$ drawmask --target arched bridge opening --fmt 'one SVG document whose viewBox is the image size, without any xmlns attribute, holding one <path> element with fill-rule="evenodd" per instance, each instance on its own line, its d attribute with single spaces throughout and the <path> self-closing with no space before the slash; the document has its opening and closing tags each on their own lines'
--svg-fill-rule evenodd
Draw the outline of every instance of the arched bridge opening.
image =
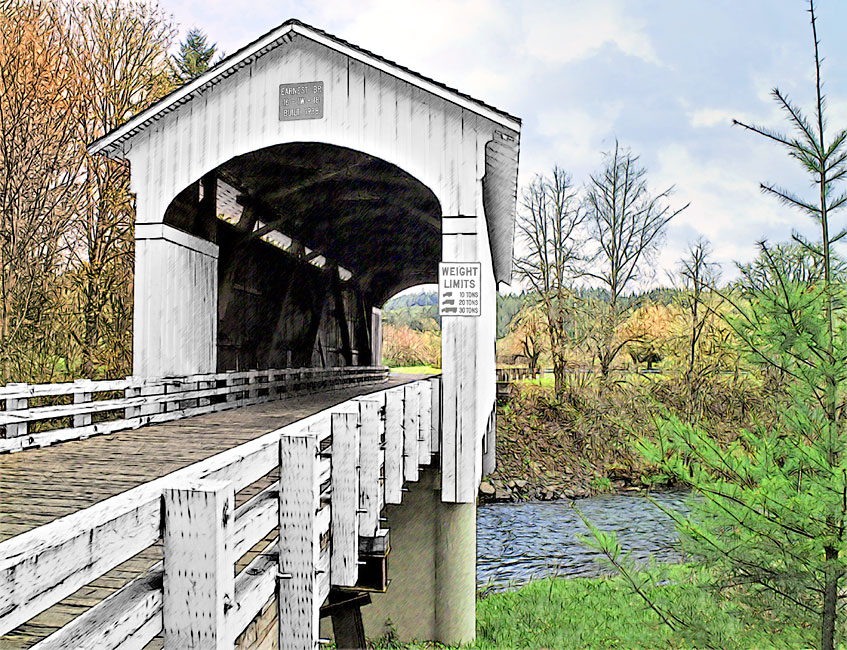
<svg viewBox="0 0 847 650">
<path fill-rule="evenodd" d="M 381 335 L 380 306 L 391 296 L 407 287 L 437 280 L 437 266 L 441 253 L 441 208 L 435 195 L 427 186 L 397 166 L 363 152 L 324 143 L 300 142 L 269 146 L 230 159 L 178 193 L 165 211 L 163 223 L 216 246 L 216 275 L 217 297 L 215 371 L 296 367 L 329 367 L 380 364 Z"/>
</svg>

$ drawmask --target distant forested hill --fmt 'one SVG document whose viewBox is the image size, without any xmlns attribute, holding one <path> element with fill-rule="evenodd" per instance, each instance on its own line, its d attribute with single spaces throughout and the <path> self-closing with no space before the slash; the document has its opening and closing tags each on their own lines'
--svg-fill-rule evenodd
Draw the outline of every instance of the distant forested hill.
<svg viewBox="0 0 847 650">
<path fill-rule="evenodd" d="M 383 307 L 383 323 L 397 327 L 406 326 L 418 331 L 430 331 L 440 329 L 441 323 L 438 313 L 438 297 L 437 292 L 420 293 L 397 296 L 389 300 Z M 525 303 L 533 301 L 533 297 L 525 293 L 514 295 L 497 295 L 498 310 L 497 327 L 497 337 L 501 338 L 505 335 L 512 320 Z"/>
<path fill-rule="evenodd" d="M 438 314 L 438 292 L 423 292 L 393 297 L 383 306 L 383 323 L 397 327 L 405 326 L 420 332 L 435 331 L 440 330 L 441 320 Z M 509 326 L 515 316 L 524 306 L 535 302 L 537 298 L 535 294 L 525 292 L 520 294 L 498 295 L 497 338 L 502 338 L 507 334 Z M 680 295 L 679 290 L 671 288 L 658 288 L 647 292 L 625 297 L 625 301 L 633 306 L 643 303 L 655 303 L 666 305 L 673 303 Z M 607 294 L 599 289 L 583 288 L 576 291 L 577 296 L 583 299 L 608 300 Z"/>
</svg>

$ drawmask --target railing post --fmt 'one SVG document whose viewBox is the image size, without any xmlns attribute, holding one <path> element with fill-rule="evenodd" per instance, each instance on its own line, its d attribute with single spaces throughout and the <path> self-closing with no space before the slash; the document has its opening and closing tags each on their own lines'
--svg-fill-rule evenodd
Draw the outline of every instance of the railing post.
<svg viewBox="0 0 847 650">
<path fill-rule="evenodd" d="M 89 379 L 80 379 L 74 381 L 74 385 L 73 400 L 74 404 L 83 404 L 91 402 L 92 398 L 92 393 L 90 387 L 92 383 Z M 76 428 L 87 426 L 92 423 L 92 414 L 80 414 L 73 416 L 73 427 Z M 88 388 L 88 390 L 83 389 Z"/>
<path fill-rule="evenodd" d="M 166 381 L 163 386 L 165 395 L 174 395 L 174 398 L 168 400 L 162 403 L 162 412 L 172 412 L 196 406 L 196 400 L 188 399 L 181 399 L 186 392 L 190 392 L 196 389 L 196 382 L 187 382 L 176 378 L 170 381 Z"/>
<path fill-rule="evenodd" d="M 404 481 L 418 481 L 418 459 L 419 455 L 418 448 L 419 444 L 418 437 L 419 415 L 418 411 L 419 403 L 419 392 L 414 384 L 408 384 L 404 386 L 403 427 L 404 453 Z"/>
<path fill-rule="evenodd" d="M 144 397 L 153 397 L 167 394 L 167 384 L 165 379 L 159 383 L 151 385 L 143 385 L 138 388 L 137 396 Z M 149 404 L 145 404 L 139 407 L 139 415 L 144 416 L 149 415 L 153 415 L 166 412 L 168 404 L 164 401 L 158 401 Z"/>
<path fill-rule="evenodd" d="M 208 390 L 216 388 L 216 382 L 213 380 L 208 380 L 206 381 L 202 381 L 197 384 L 198 389 L 203 390 Z M 211 397 L 203 397 L 198 399 L 198 406 L 202 407 L 206 407 L 211 405 Z"/>
<path fill-rule="evenodd" d="M 365 537 L 374 537 L 379 529 L 379 517 L 381 506 L 379 496 L 380 464 L 380 403 L 375 399 L 359 399 L 360 417 L 359 462 L 360 466 L 359 497 L 359 535 Z"/>
<path fill-rule="evenodd" d="M 25 422 L 17 424 L 6 424 L 6 437 L 11 438 L 25 436 L 28 431 L 28 424 Z M 24 397 L 22 398 L 6 399 L 6 412 L 28 409 L 28 399 Z M 21 389 L 21 393 L 27 387 L 27 383 L 8 383 L 5 388 Z"/>
<path fill-rule="evenodd" d="M 420 381 L 415 384 L 417 387 L 419 399 L 419 423 L 418 448 L 419 452 L 418 461 L 419 465 L 426 466 L 431 463 L 432 409 L 432 384 L 428 381 Z"/>
<path fill-rule="evenodd" d="M 124 392 L 125 398 L 130 399 L 139 395 L 139 389 L 134 385 L 136 380 L 131 376 L 127 376 L 126 380 L 128 384 Z M 134 406 L 124 408 L 124 416 L 127 420 L 135 418 L 139 416 L 141 411 L 139 407 Z"/>
<path fill-rule="evenodd" d="M 272 370 L 268 372 L 267 382 L 268 384 L 268 400 L 275 400 L 279 399 L 280 391 L 279 387 L 276 383 L 279 377 L 279 372 Z"/>
<path fill-rule="evenodd" d="M 386 391 L 385 418 L 385 442 L 386 446 L 385 469 L 385 503 L 390 504 L 402 504 L 402 488 L 404 480 L 403 396 L 402 387 Z"/>
<path fill-rule="evenodd" d="M 319 505 L 319 491 L 316 462 L 318 450 L 317 436 L 310 432 L 304 432 L 299 435 L 281 437 L 279 444 L 279 541 L 278 638 L 278 650 L 313 650 L 317 648 L 319 637 L 319 613 L 317 563 L 320 547 L 319 534 L 316 528 L 316 515 Z"/>
<path fill-rule="evenodd" d="M 227 371 L 227 376 L 225 380 L 225 385 L 228 390 L 225 396 L 225 401 L 230 404 L 235 404 L 236 398 L 234 388 L 234 380 L 232 376 L 233 371 Z"/>
<path fill-rule="evenodd" d="M 226 614 L 234 602 L 234 570 L 228 547 L 234 510 L 234 489 L 231 483 L 211 480 L 192 480 L 178 487 L 164 488 L 164 579 L 163 612 L 164 650 L 231 650 L 234 638 L 226 623 Z"/>
<path fill-rule="evenodd" d="M 358 551 L 359 531 L 358 520 L 359 484 L 359 424 L 357 412 L 336 412 L 331 414 L 332 434 L 331 478 L 332 484 L 331 519 L 331 576 L 333 585 L 352 587 L 356 585 L 358 578 Z"/>
</svg>

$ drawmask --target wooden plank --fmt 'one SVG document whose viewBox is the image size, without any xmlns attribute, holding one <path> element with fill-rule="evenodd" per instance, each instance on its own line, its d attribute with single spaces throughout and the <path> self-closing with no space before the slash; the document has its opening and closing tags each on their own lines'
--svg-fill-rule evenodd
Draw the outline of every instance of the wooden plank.
<svg viewBox="0 0 847 650">
<path fill-rule="evenodd" d="M 278 507 L 278 486 L 275 482 L 253 497 L 236 509 L 234 517 L 235 521 L 231 541 L 232 560 L 236 561 L 261 540 L 277 525 L 279 520 Z"/>
<path fill-rule="evenodd" d="M 488 475 L 494 472 L 496 468 L 496 408 L 492 408 L 488 420 L 484 434 L 483 445 L 482 476 Z"/>
<path fill-rule="evenodd" d="M 418 439 L 419 433 L 419 394 L 416 383 L 404 386 L 403 427 L 404 470 L 403 475 L 405 481 L 417 481 L 419 474 L 418 460 L 419 456 L 419 443 Z"/>
<path fill-rule="evenodd" d="M 159 494 L 133 490 L 66 517 L 8 540 L 0 546 L 0 635 L 8 632 L 154 543 L 159 538 L 161 515 Z"/>
<path fill-rule="evenodd" d="M 385 445 L 386 449 L 385 466 L 385 503 L 390 504 L 398 504 L 402 502 L 402 488 L 404 480 L 403 413 L 403 388 L 386 390 L 385 417 Z"/>
<path fill-rule="evenodd" d="M 163 627 L 165 647 L 192 650 L 231 650 L 234 637 L 226 624 L 225 610 L 234 604 L 235 594 L 232 559 L 229 552 L 230 530 L 234 508 L 234 489 L 230 483 L 220 481 L 195 480 L 181 482 L 164 490 L 164 532 Z"/>
<path fill-rule="evenodd" d="M 355 586 L 358 578 L 358 556 L 359 450 L 358 408 L 356 413 L 332 413 L 332 484 L 331 533 L 332 537 L 331 552 L 331 584 L 341 586 Z"/>
<path fill-rule="evenodd" d="M 269 544 L 268 549 L 255 557 L 236 578 L 235 585 L 235 601 L 237 605 L 228 611 L 227 621 L 233 638 L 237 638 L 261 610 L 275 592 L 277 580 L 279 546 L 278 548 L 278 538 Z"/>
<path fill-rule="evenodd" d="M 316 597 L 316 568 L 319 552 L 319 534 L 316 529 L 318 505 L 318 487 L 315 474 L 316 458 L 318 451 L 317 434 L 307 431 L 295 436 L 283 435 L 279 441 L 280 482 L 279 487 L 279 526 L 280 536 L 278 604 L 278 650 L 312 650 L 318 647 L 320 602 Z"/>
<path fill-rule="evenodd" d="M 59 396 L 73 394 L 78 387 L 77 381 L 61 383 L 42 384 L 10 383 L 4 386 L 0 386 L 0 401 L 9 398 Z M 123 390 L 130 385 L 130 378 L 119 380 L 91 381 L 90 386 L 91 392 L 107 392 Z"/>
<path fill-rule="evenodd" d="M 358 523 L 360 536 L 373 537 L 379 527 L 380 502 L 379 495 L 381 489 L 380 482 L 380 455 L 381 421 L 379 411 L 385 403 L 374 399 L 362 399 L 358 400 L 360 408 L 360 419 L 361 423 L 360 434 L 359 462 L 360 466 L 359 475 L 359 511 Z"/>
<path fill-rule="evenodd" d="M 140 650 L 162 631 L 162 586 L 163 570 L 162 563 L 158 563 L 146 574 L 134 580 L 34 646 L 33 650 L 134 650 Z"/>
</svg>

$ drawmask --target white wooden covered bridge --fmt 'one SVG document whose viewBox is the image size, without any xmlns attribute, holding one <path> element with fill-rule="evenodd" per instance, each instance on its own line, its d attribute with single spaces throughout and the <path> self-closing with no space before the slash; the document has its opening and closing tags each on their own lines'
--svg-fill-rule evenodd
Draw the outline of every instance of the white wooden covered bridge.
<svg viewBox="0 0 847 650">
<path fill-rule="evenodd" d="M 0 538 L 0 648 L 314 648 L 321 642 L 320 615 L 331 615 L 339 645 L 361 643 L 360 605 L 368 636 L 378 636 L 390 620 L 400 637 L 460 642 L 474 637 L 476 494 L 482 474 L 494 468 L 496 286 L 510 281 L 520 122 L 513 116 L 298 21 L 289 20 L 94 143 L 90 151 L 128 162 L 137 206 L 133 376 L 122 381 L 0 387 Z M 381 364 L 380 304 L 400 290 L 438 279 L 439 262 L 476 263 L 481 272 L 480 315 L 442 317 L 442 376 L 420 380 L 388 378 Z M 67 484 L 46 485 L 52 474 Z"/>
</svg>

